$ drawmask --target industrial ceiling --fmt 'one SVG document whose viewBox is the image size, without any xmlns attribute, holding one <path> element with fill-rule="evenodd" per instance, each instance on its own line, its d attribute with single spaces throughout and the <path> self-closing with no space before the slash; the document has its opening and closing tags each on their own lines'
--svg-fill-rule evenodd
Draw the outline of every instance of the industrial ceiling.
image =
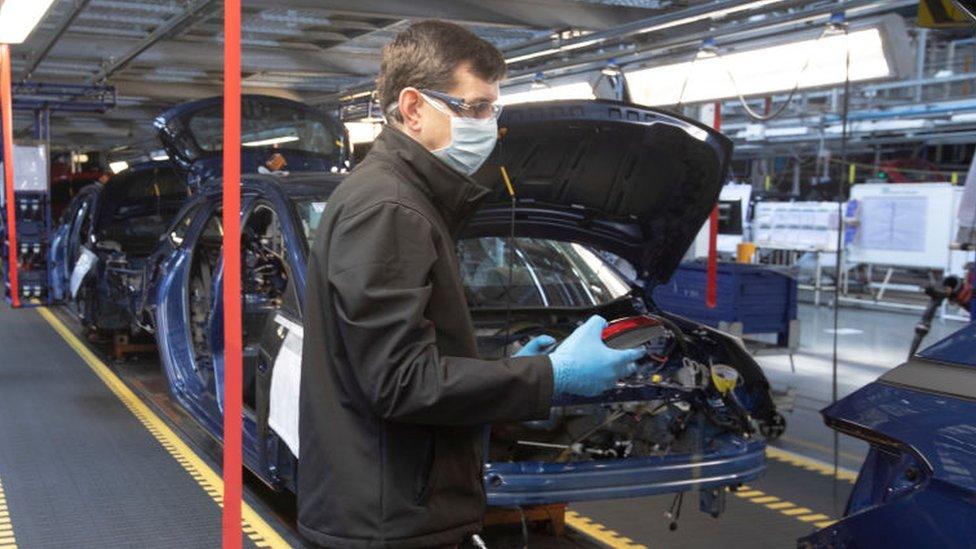
<svg viewBox="0 0 976 549">
<path fill-rule="evenodd" d="M 652 65 L 657 58 L 693 53 L 703 38 L 727 38 L 728 43 L 762 39 L 823 24 L 822 19 L 834 11 L 847 11 L 850 18 L 878 16 L 893 12 L 911 17 L 918 1 L 834 0 L 803 2 L 788 0 L 490 0 L 325 0 L 250 0 L 244 3 L 242 21 L 244 91 L 291 97 L 318 104 L 334 104 L 344 92 L 368 89 L 378 68 L 380 46 L 413 19 L 436 17 L 461 22 L 505 51 L 514 83 L 544 71 L 553 77 L 578 71 L 595 71 L 620 57 Z M 24 44 L 13 47 L 13 81 L 115 86 L 116 106 L 104 113 L 52 113 L 52 142 L 59 147 L 109 148 L 122 146 L 155 147 L 150 121 L 160 111 L 178 102 L 220 94 L 222 73 L 222 4 L 215 0 L 56 0 L 46 17 Z M 964 100 L 974 89 L 972 55 L 962 50 L 972 42 L 972 33 L 949 51 L 947 44 L 960 37 L 931 38 L 918 61 L 918 72 L 896 81 L 859 86 L 851 101 L 853 110 L 888 109 L 919 100 Z M 837 106 L 837 89 L 800 94 L 774 125 L 813 124 Z M 738 133 L 749 131 L 751 122 L 735 100 L 728 103 L 727 131 Z M 18 138 L 30 137 L 33 112 L 18 110 L 15 121 Z M 913 28 L 913 41 L 925 40 Z M 798 141 L 816 141 L 807 135 Z"/>
</svg>

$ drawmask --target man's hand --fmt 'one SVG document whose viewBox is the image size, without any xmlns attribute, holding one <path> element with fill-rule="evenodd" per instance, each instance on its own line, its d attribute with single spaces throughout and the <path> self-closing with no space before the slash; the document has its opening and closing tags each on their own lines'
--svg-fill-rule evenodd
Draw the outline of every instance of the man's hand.
<svg viewBox="0 0 976 549">
<path fill-rule="evenodd" d="M 544 334 L 535 337 L 528 342 L 518 351 L 512 357 L 520 357 L 535 356 L 545 354 L 549 352 L 556 341 L 554 337 Z"/>
<path fill-rule="evenodd" d="M 562 342 L 557 349 L 550 354 L 553 369 L 555 394 L 567 393 L 583 396 L 596 396 L 614 387 L 618 380 L 633 374 L 636 369 L 635 361 L 643 357 L 645 353 L 643 348 L 620 350 L 608 348 L 602 340 L 602 331 L 608 323 L 604 318 L 594 315 Z"/>
</svg>

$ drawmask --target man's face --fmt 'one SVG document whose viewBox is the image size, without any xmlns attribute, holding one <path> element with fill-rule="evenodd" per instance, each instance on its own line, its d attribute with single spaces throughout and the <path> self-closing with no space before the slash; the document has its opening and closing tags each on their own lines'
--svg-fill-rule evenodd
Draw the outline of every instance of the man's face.
<svg viewBox="0 0 976 549">
<path fill-rule="evenodd" d="M 415 90 L 408 88 L 401 93 L 400 104 L 401 111 L 404 115 L 404 130 L 431 151 L 441 149 L 451 144 L 451 116 L 442 110 L 451 111 L 446 105 L 440 104 L 441 110 L 431 105 Z M 460 98 L 470 105 L 482 102 L 494 103 L 499 98 L 499 86 L 497 82 L 487 82 L 471 72 L 469 64 L 463 63 L 456 68 L 454 74 L 455 86 L 448 90 L 436 90 Z M 431 98 L 431 102 L 439 100 Z"/>
</svg>

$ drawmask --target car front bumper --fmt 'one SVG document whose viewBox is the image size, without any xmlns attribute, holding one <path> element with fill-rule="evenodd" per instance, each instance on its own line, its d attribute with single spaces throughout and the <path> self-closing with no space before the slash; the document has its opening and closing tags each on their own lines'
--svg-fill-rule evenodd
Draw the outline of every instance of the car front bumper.
<svg viewBox="0 0 976 549">
<path fill-rule="evenodd" d="M 713 488 L 738 484 L 754 480 L 765 470 L 765 439 L 756 439 L 747 441 L 737 437 L 730 437 L 722 441 L 720 449 L 705 453 L 588 461 L 571 463 L 525 462 L 488 463 L 485 468 L 485 486 L 489 505 L 501 507 L 593 500 L 627 498 L 686 491 L 697 488 Z"/>
</svg>

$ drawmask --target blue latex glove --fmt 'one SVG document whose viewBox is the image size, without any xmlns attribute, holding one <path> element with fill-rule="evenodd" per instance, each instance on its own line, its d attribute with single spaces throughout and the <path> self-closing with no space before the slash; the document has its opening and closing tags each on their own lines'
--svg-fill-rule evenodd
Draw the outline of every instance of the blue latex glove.
<svg viewBox="0 0 976 549">
<path fill-rule="evenodd" d="M 528 342 L 517 352 L 512 356 L 519 357 L 534 356 L 546 354 L 555 343 L 556 342 L 555 338 L 549 335 L 544 334 L 535 337 Z"/>
<path fill-rule="evenodd" d="M 645 350 L 641 348 L 618 350 L 607 347 L 602 340 L 602 331 L 608 323 L 604 318 L 594 315 L 562 342 L 550 355 L 554 377 L 554 394 L 566 393 L 583 396 L 596 396 L 614 387 L 618 380 L 633 374 L 637 370 L 634 362 L 644 356 Z"/>
</svg>

